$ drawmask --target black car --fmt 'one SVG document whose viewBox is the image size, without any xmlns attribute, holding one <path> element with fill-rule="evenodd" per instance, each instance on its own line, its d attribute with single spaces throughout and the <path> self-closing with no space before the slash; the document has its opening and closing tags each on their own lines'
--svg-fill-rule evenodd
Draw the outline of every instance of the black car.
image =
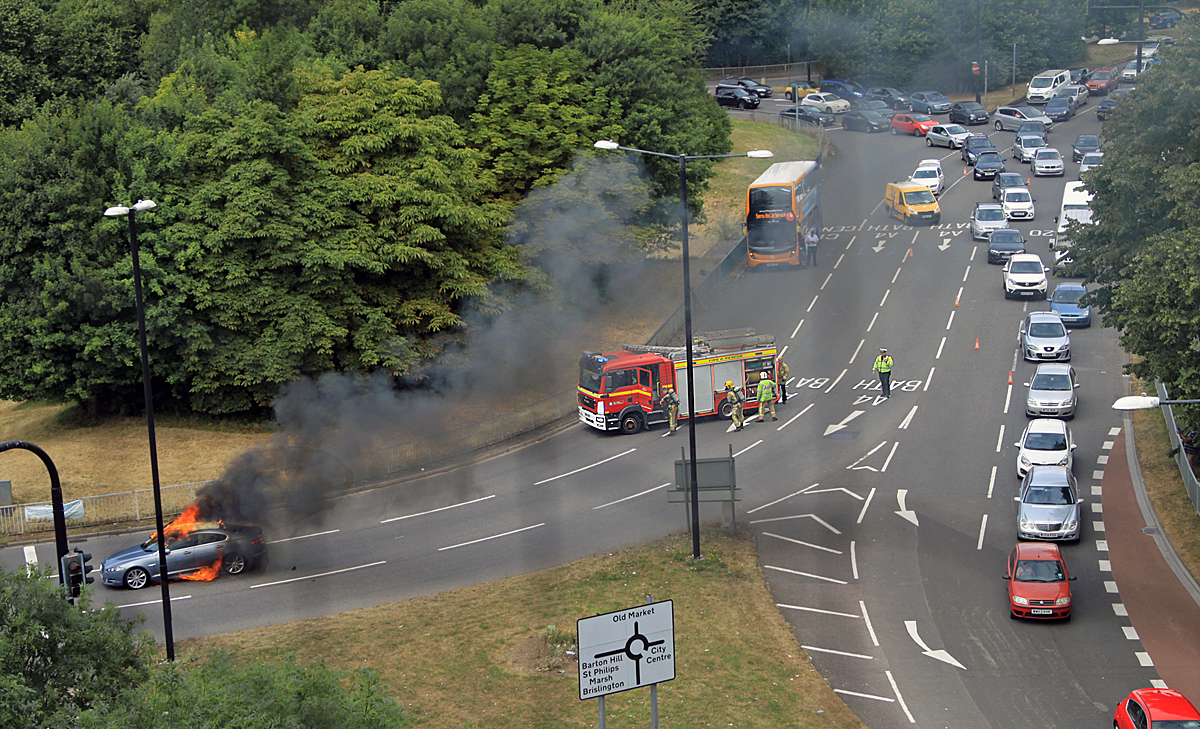
<svg viewBox="0 0 1200 729">
<path fill-rule="evenodd" d="M 892 109 L 886 102 L 879 100 L 861 98 L 850 100 L 851 109 L 875 111 L 888 119 L 890 124 L 891 118 L 896 114 L 896 110 Z"/>
<path fill-rule="evenodd" d="M 907 93 L 899 89 L 892 87 L 871 87 L 866 90 L 865 96 L 869 99 L 882 101 L 889 105 L 892 109 L 899 111 L 912 111 L 912 106 Z"/>
<path fill-rule="evenodd" d="M 992 196 L 994 200 L 1000 200 L 1005 189 L 1011 187 L 1026 187 L 1026 179 L 1019 173 L 1002 172 L 994 176 L 992 188 Z"/>
<path fill-rule="evenodd" d="M 987 124 L 990 120 L 989 114 L 981 104 L 974 102 L 957 102 L 951 108 L 949 114 L 949 121 L 952 123 L 958 123 L 966 125 L 983 124 Z"/>
<path fill-rule="evenodd" d="M 744 77 L 729 77 L 718 82 L 717 87 L 741 87 L 763 99 L 772 96 L 772 87 L 757 82 L 750 78 Z"/>
<path fill-rule="evenodd" d="M 1014 253 L 1026 253 L 1025 241 L 1020 231 L 1010 228 L 993 231 L 988 240 L 988 248 L 987 263 L 1002 263 L 1008 260 Z"/>
<path fill-rule="evenodd" d="M 202 569 L 220 569 L 232 576 L 264 564 L 267 550 L 260 527 L 201 522 L 186 533 L 173 532 L 167 528 L 166 557 L 168 577 L 173 579 L 197 573 Z M 101 582 L 108 587 L 127 587 L 131 589 L 140 589 L 159 581 L 159 557 L 156 535 L 152 536 L 144 542 L 118 551 L 104 559 L 101 569 Z"/>
<path fill-rule="evenodd" d="M 836 122 L 837 118 L 836 116 L 810 106 L 796 106 L 780 112 L 780 116 L 791 118 L 817 125 L 827 126 Z"/>
<path fill-rule="evenodd" d="M 1074 115 L 1074 109 L 1069 98 L 1065 97 L 1054 97 L 1048 101 L 1044 109 L 1044 114 L 1055 122 L 1063 122 L 1071 119 Z"/>
<path fill-rule="evenodd" d="M 850 132 L 855 130 L 869 132 L 885 131 L 890 128 L 890 119 L 878 111 L 867 109 L 852 109 L 842 116 L 842 127 Z"/>
<path fill-rule="evenodd" d="M 1151 29 L 1158 29 L 1172 28 L 1183 19 L 1183 14 L 1177 10 L 1170 8 L 1162 8 L 1149 18 L 1148 24 Z"/>
<path fill-rule="evenodd" d="M 976 164 L 978 158 L 981 153 L 987 151 L 995 151 L 995 146 L 987 135 L 975 135 L 973 134 L 965 140 L 961 153 L 961 159 L 969 164 Z"/>
<path fill-rule="evenodd" d="M 760 103 L 760 98 L 755 94 L 739 86 L 727 86 L 725 87 L 718 87 L 715 92 L 714 97 L 719 105 L 735 107 L 742 109 L 750 109 L 757 108 Z"/>
<path fill-rule="evenodd" d="M 1099 136 L 1083 134 L 1077 137 L 1072 147 L 1072 162 L 1080 162 L 1087 153 L 1100 151 L 1101 145 Z"/>
<path fill-rule="evenodd" d="M 1007 171 L 1003 160 L 999 153 L 993 149 L 985 151 L 979 154 L 976 160 L 973 176 L 975 180 L 988 179 L 993 179 L 997 174 Z"/>
<path fill-rule="evenodd" d="M 1103 121 L 1119 103 L 1123 99 L 1131 95 L 1137 89 L 1133 88 L 1120 88 L 1114 90 L 1103 100 L 1097 105 L 1096 112 L 1097 119 Z"/>
<path fill-rule="evenodd" d="M 1084 85 L 1091 78 L 1091 70 L 1084 68 L 1069 69 L 1070 79 L 1070 85 Z"/>
</svg>

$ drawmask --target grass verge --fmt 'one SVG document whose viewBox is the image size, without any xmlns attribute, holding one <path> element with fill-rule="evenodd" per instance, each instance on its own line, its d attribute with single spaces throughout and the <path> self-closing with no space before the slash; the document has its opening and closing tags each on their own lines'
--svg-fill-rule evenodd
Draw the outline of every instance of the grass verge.
<svg viewBox="0 0 1200 729">
<path fill-rule="evenodd" d="M 735 537 L 711 525 L 701 533 L 705 560 L 692 562 L 690 537 L 677 534 L 640 547 L 588 559 L 536 573 L 431 596 L 326 617 L 184 642 L 180 647 L 189 660 L 202 660 L 208 649 L 219 649 L 252 661 L 276 661 L 293 654 L 300 662 L 322 662 L 335 669 L 369 667 L 378 671 L 388 691 L 424 726 L 542 729 L 595 726 L 597 702 L 578 700 L 577 666 L 561 647 L 572 638 L 576 619 L 644 603 L 646 595 L 674 600 L 676 680 L 658 686 L 659 714 L 665 726 L 710 726 L 784 729 L 865 727 L 812 667 L 775 605 L 759 568 L 755 546 L 747 529 Z M 648 688 L 608 696 L 606 709 L 613 726 L 648 726 L 650 717 Z"/>
</svg>

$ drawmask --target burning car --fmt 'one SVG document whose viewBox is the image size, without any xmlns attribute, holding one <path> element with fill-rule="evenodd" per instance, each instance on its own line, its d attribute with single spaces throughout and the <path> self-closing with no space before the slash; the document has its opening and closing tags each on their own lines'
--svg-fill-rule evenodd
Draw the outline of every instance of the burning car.
<svg viewBox="0 0 1200 729">
<path fill-rule="evenodd" d="M 164 528 L 168 579 L 208 581 L 216 578 L 222 570 L 227 574 L 236 575 L 263 564 L 266 558 L 266 547 L 261 528 L 253 526 L 226 525 L 219 521 L 214 522 L 198 521 L 199 508 L 193 504 L 176 520 Z M 120 550 L 104 559 L 101 570 L 101 581 L 105 586 L 141 589 L 159 580 L 158 536 L 156 532 L 143 543 Z"/>
</svg>

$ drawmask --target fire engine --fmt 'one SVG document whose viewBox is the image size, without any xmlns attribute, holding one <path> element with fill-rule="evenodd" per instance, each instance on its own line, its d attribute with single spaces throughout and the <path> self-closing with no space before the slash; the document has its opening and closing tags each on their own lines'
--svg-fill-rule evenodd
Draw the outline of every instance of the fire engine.
<svg viewBox="0 0 1200 729">
<path fill-rule="evenodd" d="M 617 352 L 603 353 L 585 352 L 581 358 L 578 391 L 579 418 L 582 422 L 600 430 L 618 430 L 626 434 L 636 433 L 646 426 L 666 422 L 667 414 L 661 399 L 665 387 L 673 387 L 680 401 L 679 418 L 689 418 L 685 347 L 630 345 Z M 759 404 L 753 396 L 763 371 L 774 381 L 778 356 L 774 335 L 757 335 L 752 329 L 736 329 L 696 334 L 693 340 L 693 372 L 696 417 L 714 414 L 729 418 L 733 405 L 725 398 L 725 382 L 731 381 L 746 394 L 745 412 L 756 412 Z"/>
</svg>

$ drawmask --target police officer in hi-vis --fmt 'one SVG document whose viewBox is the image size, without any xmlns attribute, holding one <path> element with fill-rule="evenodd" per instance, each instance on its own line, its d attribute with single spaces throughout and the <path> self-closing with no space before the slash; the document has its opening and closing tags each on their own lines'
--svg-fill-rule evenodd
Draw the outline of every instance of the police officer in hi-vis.
<svg viewBox="0 0 1200 729">
<path fill-rule="evenodd" d="M 776 413 L 774 401 L 776 392 L 775 382 L 771 380 L 767 371 L 760 372 L 760 379 L 757 388 L 757 398 L 759 402 L 759 417 L 758 422 L 765 422 L 766 411 L 769 409 L 772 420 L 778 420 Z"/>
<path fill-rule="evenodd" d="M 894 364 L 893 360 L 888 354 L 886 348 L 880 348 L 880 353 L 873 365 L 873 370 L 878 373 L 882 387 L 883 397 L 890 398 L 890 375 Z"/>
</svg>

